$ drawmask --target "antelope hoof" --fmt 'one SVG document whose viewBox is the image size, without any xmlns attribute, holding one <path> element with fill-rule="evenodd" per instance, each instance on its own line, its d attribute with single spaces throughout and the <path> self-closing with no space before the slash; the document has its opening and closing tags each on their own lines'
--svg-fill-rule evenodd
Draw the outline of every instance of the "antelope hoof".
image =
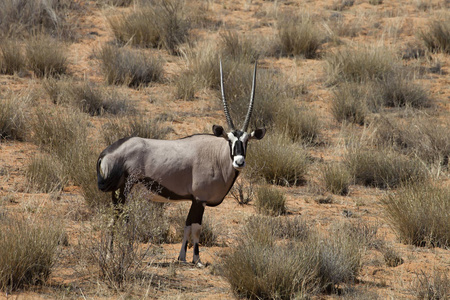
<svg viewBox="0 0 450 300">
<path fill-rule="evenodd" d="M 206 264 L 203 264 L 199 259 L 197 262 L 193 261 L 193 265 L 194 263 L 195 267 L 200 268 L 205 268 L 206 266 Z"/>
</svg>

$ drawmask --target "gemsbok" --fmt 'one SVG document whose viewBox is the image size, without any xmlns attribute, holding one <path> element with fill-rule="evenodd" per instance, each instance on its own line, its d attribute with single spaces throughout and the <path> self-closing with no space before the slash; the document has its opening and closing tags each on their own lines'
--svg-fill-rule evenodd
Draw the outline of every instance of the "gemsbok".
<svg viewBox="0 0 450 300">
<path fill-rule="evenodd" d="M 130 184 L 142 183 L 152 192 L 149 200 L 158 201 L 174 201 L 187 200 L 192 202 L 185 224 L 183 239 L 178 261 L 186 261 L 186 254 L 189 237 L 191 237 L 194 252 L 193 257 L 193 263 L 201 265 L 199 254 L 199 242 L 201 227 L 205 206 L 216 206 L 222 203 L 244 166 L 248 141 L 252 139 L 262 139 L 266 132 L 265 128 L 259 128 L 247 134 L 252 113 L 255 94 L 257 64 L 255 62 L 249 108 L 242 129 L 237 130 L 232 122 L 225 96 L 222 65 L 220 60 L 220 79 L 222 100 L 225 115 L 230 131 L 226 132 L 222 126 L 213 125 L 213 134 L 198 134 L 175 140 L 162 140 L 131 137 L 120 139 L 102 151 L 97 162 L 98 188 L 104 192 L 112 192 L 112 201 L 115 206 L 125 203 L 129 189 L 125 187 Z"/>
</svg>

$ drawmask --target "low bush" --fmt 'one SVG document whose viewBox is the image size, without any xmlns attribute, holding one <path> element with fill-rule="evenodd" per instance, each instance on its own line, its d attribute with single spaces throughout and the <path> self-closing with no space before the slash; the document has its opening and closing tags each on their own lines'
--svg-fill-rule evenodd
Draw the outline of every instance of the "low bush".
<svg viewBox="0 0 450 300">
<path fill-rule="evenodd" d="M 256 191 L 256 208 L 261 214 L 276 216 L 281 215 L 286 213 L 286 198 L 284 194 L 280 191 L 272 187 L 268 186 L 260 186 Z"/>
<path fill-rule="evenodd" d="M 27 137 L 28 133 L 28 116 L 26 108 L 29 103 L 28 98 L 20 94 L 9 93 L 6 95 L 0 95 L 0 139 L 12 139 L 22 141 Z"/>
<path fill-rule="evenodd" d="M 66 73 L 68 65 L 67 52 L 64 44 L 45 34 L 37 34 L 26 41 L 26 59 L 28 68 L 33 71 L 36 76 L 41 77 L 57 76 Z"/>
<path fill-rule="evenodd" d="M 413 290 L 418 300 L 419 299 L 431 299 L 435 300 L 440 299 L 448 299 L 450 296 L 450 279 L 448 275 L 444 272 L 440 272 L 435 269 L 432 275 L 428 275 L 423 271 L 419 274 L 417 276 Z"/>
<path fill-rule="evenodd" d="M 25 69 L 25 57 L 20 44 L 17 40 L 11 39 L 6 39 L 6 38 L 1 41 L 0 48 L 0 74 L 7 74 L 11 75 L 17 72 L 19 72 Z"/>
<path fill-rule="evenodd" d="M 221 50 L 221 57 L 229 57 L 234 60 L 243 63 L 254 63 L 257 59 L 259 55 L 258 51 L 254 48 L 254 44 L 250 38 L 243 36 L 238 35 L 235 31 L 225 31 L 220 34 L 221 39 L 221 43 L 219 47 Z"/>
<path fill-rule="evenodd" d="M 278 35 L 281 53 L 284 55 L 301 55 L 307 58 L 315 58 L 321 45 L 324 35 L 318 27 L 312 20 L 310 16 L 305 14 L 293 16 L 285 14 L 281 14 L 277 21 Z"/>
<path fill-rule="evenodd" d="M 50 78 L 44 81 L 43 86 L 45 90 L 55 104 L 68 104 L 78 108 L 82 111 L 94 116 L 106 113 L 113 114 L 134 113 L 134 109 L 124 95 L 121 94 L 115 90 L 110 90 L 100 87 L 89 81 L 77 82 L 68 78 L 62 78 L 58 80 L 53 78 Z"/>
<path fill-rule="evenodd" d="M 401 74 L 397 74 L 392 76 L 387 76 L 384 80 L 380 81 L 373 92 L 380 94 L 383 106 L 388 107 L 408 107 L 421 108 L 430 106 L 430 99 L 427 92 L 423 88 L 412 81 L 408 76 Z"/>
<path fill-rule="evenodd" d="M 111 118 L 107 120 L 102 129 L 104 141 L 108 146 L 121 138 L 137 136 L 138 137 L 156 139 L 164 139 L 172 131 L 171 127 L 162 126 L 163 119 L 157 117 L 155 118 L 151 118 L 141 115 L 135 116 L 128 116 L 121 118 Z"/>
<path fill-rule="evenodd" d="M 117 41 L 122 44 L 129 44 L 147 47 L 162 47 L 174 54 L 178 52 L 177 46 L 187 41 L 190 27 L 189 18 L 185 15 L 184 2 L 179 0 L 158 0 L 147 4 L 127 15 L 117 15 L 109 17 L 108 20 Z"/>
<path fill-rule="evenodd" d="M 369 113 L 367 96 L 371 91 L 368 90 L 366 85 L 362 85 L 353 83 L 344 83 L 340 84 L 334 92 L 332 100 L 332 107 L 331 107 L 334 118 L 339 122 L 344 122 L 344 121 L 361 125 L 365 123 L 368 113 Z"/>
<path fill-rule="evenodd" d="M 305 107 L 297 107 L 294 101 L 290 101 L 286 100 L 286 103 L 281 107 L 276 115 L 274 122 L 274 126 L 279 129 L 294 142 L 298 142 L 304 144 L 313 144 L 316 142 L 321 130 L 321 124 L 317 115 L 314 111 Z"/>
<path fill-rule="evenodd" d="M 304 219 L 300 216 L 288 217 L 277 217 L 258 215 L 253 215 L 246 220 L 246 224 L 244 228 L 244 236 L 248 235 L 250 239 L 256 240 L 263 244 L 267 244 L 272 245 L 275 239 L 286 239 L 291 240 L 306 241 L 311 234 L 311 230 Z"/>
<path fill-rule="evenodd" d="M 249 166 L 249 176 L 262 178 L 269 183 L 281 185 L 298 185 L 304 182 L 308 168 L 309 162 L 308 156 L 305 150 L 300 146 L 281 134 L 275 132 L 257 143 L 250 144 L 248 151 L 247 162 Z"/>
<path fill-rule="evenodd" d="M 32 158 L 30 164 L 28 165 L 26 174 L 27 180 L 31 189 L 35 191 L 47 193 L 55 191 L 62 190 L 67 183 L 67 178 L 64 171 L 62 164 L 54 157 L 47 155 L 37 155 Z"/>
<path fill-rule="evenodd" d="M 450 243 L 450 189 L 443 187 L 437 187 L 430 184 L 414 184 L 404 186 L 395 193 L 390 194 L 382 200 L 386 215 L 393 228 L 403 242 L 419 246 L 426 246 L 449 247 Z"/>
<path fill-rule="evenodd" d="M 162 80 L 163 76 L 163 68 L 161 59 L 146 55 L 146 54 L 126 48 L 118 48 L 117 46 L 109 45 L 104 45 L 100 50 L 97 56 L 100 62 L 103 74 L 108 84 L 123 84 L 132 87 L 138 87 L 141 85 L 146 85 L 152 82 L 157 82 Z"/>
<path fill-rule="evenodd" d="M 259 217 L 253 217 L 248 220 L 241 237 L 228 256 L 224 257 L 223 264 L 224 276 L 239 297 L 256 298 L 285 299 L 296 298 L 308 298 L 321 291 L 334 291 L 343 283 L 348 284 L 354 282 L 359 273 L 361 266 L 361 258 L 365 247 L 363 236 L 351 226 L 335 226 L 328 235 L 320 234 L 316 231 L 303 230 L 308 233 L 299 239 L 293 239 L 277 240 L 281 237 L 286 239 L 286 236 L 279 235 L 280 230 L 277 224 L 282 222 L 274 221 L 283 218 Z"/>
<path fill-rule="evenodd" d="M 449 24 L 450 18 L 446 18 L 445 20 L 435 20 L 430 23 L 428 29 L 420 33 L 420 37 L 423 41 L 428 49 L 433 52 L 437 52 L 450 53 L 450 26 Z"/>
<path fill-rule="evenodd" d="M 63 232 L 60 225 L 53 220 L 43 221 L 33 221 L 23 218 L 14 219 L 10 218 L 0 218 L 0 253 L 0 290 L 7 294 L 13 291 L 20 289 L 25 285 L 41 284 L 45 282 L 48 278 L 56 261 L 56 256 L 60 240 Z"/>
<path fill-rule="evenodd" d="M 398 120 L 391 118 L 381 118 L 374 123 L 376 130 L 375 138 L 377 143 L 384 146 L 393 146 L 396 151 L 409 155 L 413 155 L 418 157 L 425 162 L 432 163 L 438 162 L 444 167 L 448 167 L 448 159 L 450 156 L 450 134 L 447 129 L 450 123 L 437 121 L 435 118 L 428 118 L 418 117 L 410 120 Z"/>
<path fill-rule="evenodd" d="M 409 158 L 388 150 L 380 150 L 350 149 L 345 158 L 345 162 L 351 176 L 355 179 L 356 183 L 374 187 L 385 188 L 395 188 L 407 182 L 422 182 L 427 178 L 427 174 L 422 162 L 415 158 Z"/>
<path fill-rule="evenodd" d="M 323 167 L 321 171 L 326 190 L 334 194 L 341 195 L 347 195 L 349 192 L 349 188 L 352 179 L 350 174 L 345 166 L 341 164 L 335 164 L 326 163 Z"/>
<path fill-rule="evenodd" d="M 387 48 L 377 46 L 364 47 L 360 46 L 355 48 L 344 48 L 335 52 L 331 52 L 325 57 L 326 65 L 326 71 L 328 75 L 328 82 L 333 84 L 344 81 L 356 82 L 359 83 L 374 80 L 382 80 L 387 78 L 393 74 L 398 66 L 398 60 Z"/>
</svg>

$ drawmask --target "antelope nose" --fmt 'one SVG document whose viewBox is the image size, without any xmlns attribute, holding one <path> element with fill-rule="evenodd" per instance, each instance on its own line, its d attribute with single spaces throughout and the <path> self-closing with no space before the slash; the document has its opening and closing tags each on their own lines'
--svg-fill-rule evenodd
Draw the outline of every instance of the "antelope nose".
<svg viewBox="0 0 450 300">
<path fill-rule="evenodd" d="M 245 160 L 244 156 L 240 155 L 234 157 L 234 166 L 240 168 L 244 167 L 245 165 Z"/>
</svg>

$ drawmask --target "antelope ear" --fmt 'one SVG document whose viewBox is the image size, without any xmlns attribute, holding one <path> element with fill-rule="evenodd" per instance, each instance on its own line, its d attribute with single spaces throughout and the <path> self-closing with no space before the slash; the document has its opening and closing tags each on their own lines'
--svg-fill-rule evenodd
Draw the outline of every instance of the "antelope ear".
<svg viewBox="0 0 450 300">
<path fill-rule="evenodd" d="M 226 137 L 226 134 L 223 127 L 218 125 L 213 125 L 213 134 L 217 137 Z"/>
<path fill-rule="evenodd" d="M 250 138 L 252 139 L 256 139 L 260 140 L 261 139 L 265 136 L 266 130 L 265 128 L 259 128 L 257 129 L 252 132 L 251 131 Z"/>
</svg>

